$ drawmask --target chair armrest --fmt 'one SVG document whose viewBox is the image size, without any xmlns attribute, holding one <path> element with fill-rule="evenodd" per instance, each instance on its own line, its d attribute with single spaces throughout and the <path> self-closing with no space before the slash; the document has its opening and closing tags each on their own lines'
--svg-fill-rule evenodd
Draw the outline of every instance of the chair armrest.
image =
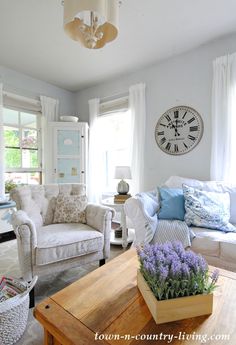
<svg viewBox="0 0 236 345">
<path fill-rule="evenodd" d="M 101 232 L 104 236 L 104 244 L 103 251 L 104 259 L 109 258 L 110 254 L 110 240 L 111 222 L 115 214 L 115 210 L 109 207 L 92 204 L 88 204 L 85 210 L 86 214 L 86 221 L 88 225 Z"/>
<path fill-rule="evenodd" d="M 86 215 L 86 221 L 88 225 L 103 233 L 106 229 L 106 224 L 109 223 L 111 224 L 111 220 L 113 219 L 115 214 L 115 210 L 111 208 L 104 206 L 92 204 L 88 204 L 85 209 Z"/>
<path fill-rule="evenodd" d="M 37 241 L 36 228 L 33 222 L 24 211 L 20 210 L 12 214 L 11 224 L 12 224 L 17 238 L 18 252 L 20 266 L 22 275 L 24 280 L 28 281 L 32 280 L 33 274 L 33 260 L 34 260 L 33 256 L 34 250 L 37 245 Z"/>
<path fill-rule="evenodd" d="M 141 245 L 145 243 L 149 243 L 152 239 L 155 233 L 157 226 L 158 221 L 157 212 L 159 208 L 159 202 L 156 196 L 152 191 L 147 193 L 140 193 L 135 196 L 130 198 L 125 202 L 124 209 L 127 216 L 131 220 L 135 230 L 135 238 L 134 245 Z"/>
<path fill-rule="evenodd" d="M 14 231 L 17 237 L 21 237 L 22 242 L 25 238 L 30 237 L 31 244 L 34 249 L 37 245 L 37 242 L 36 227 L 33 221 L 28 217 L 27 213 L 21 210 L 16 212 L 12 214 L 11 224 L 13 225 Z"/>
</svg>

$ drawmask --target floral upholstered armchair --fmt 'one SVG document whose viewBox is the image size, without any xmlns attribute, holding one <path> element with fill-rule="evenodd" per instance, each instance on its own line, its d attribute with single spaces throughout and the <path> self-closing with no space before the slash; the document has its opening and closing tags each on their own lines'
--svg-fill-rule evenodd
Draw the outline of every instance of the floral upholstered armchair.
<svg viewBox="0 0 236 345">
<path fill-rule="evenodd" d="M 17 211 L 12 218 L 12 222 L 17 239 L 19 260 L 22 276 L 26 281 L 30 281 L 36 275 L 40 276 L 49 273 L 63 270 L 95 261 L 99 261 L 100 265 L 105 263 L 105 259 L 109 258 L 110 250 L 110 237 L 111 221 L 114 215 L 114 210 L 110 208 L 93 204 L 87 204 L 84 184 L 51 184 L 53 185 L 26 186 L 14 188 L 11 192 L 11 199 L 16 202 Z"/>
</svg>

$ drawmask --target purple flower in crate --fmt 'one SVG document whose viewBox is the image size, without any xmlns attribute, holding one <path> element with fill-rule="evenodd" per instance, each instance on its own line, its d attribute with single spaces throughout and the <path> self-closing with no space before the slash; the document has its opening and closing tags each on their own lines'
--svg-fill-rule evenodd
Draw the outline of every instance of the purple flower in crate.
<svg viewBox="0 0 236 345">
<path fill-rule="evenodd" d="M 177 241 L 173 242 L 173 245 L 172 243 L 174 251 L 176 252 L 179 257 L 182 257 L 184 255 L 185 251 L 182 244 L 180 242 Z"/>
<path fill-rule="evenodd" d="M 152 291 L 159 300 L 184 296 L 189 296 L 199 294 L 212 292 L 218 277 L 218 272 L 214 272 L 210 280 L 208 273 L 208 266 L 205 260 L 202 256 L 198 255 L 191 251 L 186 251 L 180 242 L 176 242 L 172 244 L 170 243 L 151 245 L 145 245 L 144 248 L 138 248 L 137 251 L 141 266 L 140 269 Z"/>
<path fill-rule="evenodd" d="M 217 269 L 212 273 L 211 277 L 213 285 L 214 284 L 217 282 L 219 275 L 219 270 Z"/>
<path fill-rule="evenodd" d="M 179 259 L 178 255 L 174 252 L 170 253 L 165 256 L 165 261 L 169 266 L 174 262 L 177 260 L 179 260 Z"/>
<path fill-rule="evenodd" d="M 170 270 L 170 274 L 172 278 L 177 278 L 181 276 L 182 272 L 182 266 L 180 262 L 181 261 L 175 260 L 173 260 L 171 266 Z"/>
<path fill-rule="evenodd" d="M 173 247 L 171 243 L 169 242 L 167 242 L 163 244 L 161 249 L 164 255 L 172 254 L 173 252 Z"/>
<path fill-rule="evenodd" d="M 155 265 L 151 262 L 149 262 L 145 261 L 143 265 L 144 269 L 150 274 L 155 274 L 157 273 Z"/>
<path fill-rule="evenodd" d="M 182 276 L 185 278 L 189 278 L 190 276 L 190 270 L 188 265 L 184 262 L 184 264 L 183 262 L 181 266 L 182 272 Z"/>
<path fill-rule="evenodd" d="M 205 259 L 200 255 L 198 255 L 199 265 L 199 269 L 201 273 L 205 273 L 208 269 L 208 265 Z"/>
<path fill-rule="evenodd" d="M 164 283 L 165 282 L 167 277 L 168 277 L 169 271 L 169 269 L 165 266 L 161 266 L 159 269 L 159 279 L 161 283 Z"/>
<path fill-rule="evenodd" d="M 186 251 L 182 258 L 183 262 L 185 262 L 187 264 L 191 271 L 195 272 L 196 273 L 200 271 L 199 259 L 197 254 L 196 254 L 191 251 Z M 202 267 L 202 263 L 201 261 L 201 265 Z"/>
</svg>

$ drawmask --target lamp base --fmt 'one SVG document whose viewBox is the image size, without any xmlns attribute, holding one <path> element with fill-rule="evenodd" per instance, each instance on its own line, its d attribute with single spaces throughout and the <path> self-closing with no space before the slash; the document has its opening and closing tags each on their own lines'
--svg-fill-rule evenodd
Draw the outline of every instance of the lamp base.
<svg viewBox="0 0 236 345">
<path fill-rule="evenodd" d="M 118 183 L 117 190 L 118 194 L 125 195 L 129 192 L 129 184 L 125 181 L 123 179 Z"/>
</svg>

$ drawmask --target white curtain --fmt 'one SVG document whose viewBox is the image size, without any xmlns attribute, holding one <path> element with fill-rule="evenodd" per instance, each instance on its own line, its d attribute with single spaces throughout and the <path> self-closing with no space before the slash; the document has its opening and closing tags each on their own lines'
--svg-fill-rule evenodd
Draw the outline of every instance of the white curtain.
<svg viewBox="0 0 236 345">
<path fill-rule="evenodd" d="M 4 141 L 3 122 L 3 85 L 4 84 L 0 83 L 0 198 L 4 196 L 5 195 L 5 191 L 4 172 Z"/>
<path fill-rule="evenodd" d="M 53 122 L 58 120 L 58 118 L 59 100 L 44 96 L 40 96 L 41 105 L 42 109 L 42 151 L 43 153 L 42 158 L 42 162 L 44 169 L 44 178 L 42 182 L 47 183 L 51 182 L 50 178 L 51 172 L 51 164 L 47 149 L 49 144 L 48 131 L 48 122 Z"/>
<path fill-rule="evenodd" d="M 40 96 L 40 98 L 42 109 L 42 113 L 43 117 L 45 117 L 48 122 L 57 121 L 58 119 L 59 100 L 44 96 Z"/>
<path fill-rule="evenodd" d="M 99 122 L 98 118 L 99 114 L 99 109 L 100 99 L 97 98 L 89 100 L 89 163 L 88 176 L 87 193 L 89 202 L 95 203 L 99 203 L 101 201 L 103 181 L 104 177 L 104 169 L 101 145 L 100 146 L 101 141 L 99 127 Z"/>
<path fill-rule="evenodd" d="M 129 105 L 131 113 L 131 127 L 133 131 L 132 136 L 131 145 L 132 149 L 131 156 L 131 170 L 132 174 L 131 189 L 132 194 L 135 194 L 139 192 L 144 191 L 144 159 L 145 141 L 146 119 L 146 109 L 145 88 L 145 84 L 141 83 L 131 86 L 129 89 Z"/>
<path fill-rule="evenodd" d="M 236 137 L 235 133 L 236 123 L 236 53 L 218 58 L 213 63 L 213 77 L 212 100 L 212 143 L 211 166 L 211 180 L 219 180 L 231 182 L 236 182 Z"/>
</svg>

